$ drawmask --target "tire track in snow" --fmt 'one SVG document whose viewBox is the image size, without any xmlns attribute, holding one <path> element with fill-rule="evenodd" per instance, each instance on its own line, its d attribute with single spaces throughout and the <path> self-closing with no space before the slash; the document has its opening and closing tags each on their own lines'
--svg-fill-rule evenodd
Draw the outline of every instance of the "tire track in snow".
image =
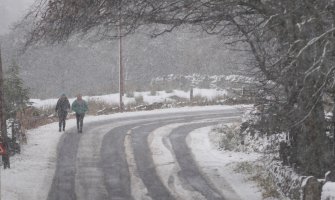
<svg viewBox="0 0 335 200">
<path fill-rule="evenodd" d="M 126 153 L 124 147 L 124 142 L 126 134 L 126 130 L 130 129 L 134 125 L 127 123 L 127 125 L 123 124 L 123 125 L 110 130 L 103 139 L 103 142 L 101 150 L 101 160 L 100 162 L 102 166 L 104 174 L 104 180 L 106 187 L 108 191 L 108 199 L 119 199 L 130 200 L 132 199 L 130 187 L 130 178 L 128 168 L 128 164 L 126 158 Z"/>
<path fill-rule="evenodd" d="M 184 122 L 193 121 L 210 117 L 214 118 L 215 117 L 221 116 L 221 114 L 214 114 L 212 115 L 192 116 L 179 119 L 174 118 L 168 122 L 166 120 L 161 122 L 156 122 L 149 124 L 144 124 L 132 130 L 132 134 L 131 136 L 132 140 L 132 144 L 136 163 L 139 175 L 148 190 L 149 196 L 153 199 L 159 199 L 157 200 L 166 199 L 181 199 L 173 194 L 163 182 L 159 176 L 157 172 L 157 167 L 154 162 L 152 156 L 152 151 L 149 146 L 150 142 L 150 138 L 151 132 L 159 127 L 169 124 L 179 122 Z M 167 180 L 171 183 L 172 179 L 171 178 Z"/>
<path fill-rule="evenodd" d="M 202 195 L 196 191 L 189 189 L 185 188 L 179 179 L 177 172 L 181 170 L 178 164 L 175 159 L 175 157 L 172 151 L 172 147 L 170 142 L 167 138 L 173 129 L 185 124 L 186 123 L 178 123 L 176 124 L 170 124 L 166 126 L 161 127 L 155 130 L 150 134 L 148 138 L 148 142 L 150 147 L 154 163 L 155 163 L 157 172 L 166 188 L 167 187 L 171 193 L 176 199 L 185 200 L 192 200 L 205 199 Z"/>
<path fill-rule="evenodd" d="M 191 151 L 193 155 L 194 160 L 196 160 L 199 167 L 206 175 L 208 179 L 216 188 L 222 195 L 225 199 L 232 200 L 241 200 L 241 198 L 236 192 L 228 181 L 217 172 L 218 168 L 222 167 L 218 161 L 218 166 L 214 167 L 209 163 L 215 160 L 222 159 L 216 157 L 209 152 L 208 151 L 211 145 L 207 133 L 211 131 L 211 127 L 201 127 L 203 128 L 196 129 L 189 133 L 186 139 L 187 145 Z M 199 135 L 205 133 L 206 137 Z M 196 147 L 205 147 L 203 148 L 194 148 Z"/>
<path fill-rule="evenodd" d="M 82 134 L 78 149 L 77 158 L 76 165 L 77 163 L 77 171 L 75 183 L 76 189 L 77 198 L 81 200 L 92 200 L 90 199 L 99 200 L 103 200 L 108 198 L 108 192 L 104 184 L 102 184 L 102 180 L 104 180 L 104 175 L 103 170 L 100 164 L 100 151 L 102 144 L 102 140 L 104 136 L 112 127 L 109 125 L 104 125 L 90 130 Z"/>
<path fill-rule="evenodd" d="M 127 161 L 130 174 L 131 192 L 133 198 L 143 200 L 152 200 L 148 195 L 148 191 L 142 180 L 141 180 L 139 176 L 137 167 L 134 156 L 134 152 L 132 146 L 132 137 L 131 139 L 132 130 L 129 130 L 125 138 L 125 142 L 124 143 Z M 135 130 L 138 127 L 134 127 Z"/>
<path fill-rule="evenodd" d="M 138 199 L 134 192 L 140 190 L 146 190 L 146 188 L 141 185 L 141 180 L 138 180 L 137 175 L 138 174 L 136 165 L 133 160 L 134 160 L 134 156 L 132 152 L 132 146 L 128 143 L 131 141 L 129 131 L 138 126 L 152 121 L 152 119 L 142 119 L 138 120 L 126 121 L 120 123 L 109 131 L 105 135 L 102 140 L 102 144 L 100 152 L 101 156 L 100 164 L 102 167 L 104 175 L 104 180 L 108 193 L 108 199 L 124 199 L 122 200 Z M 137 180 L 136 184 L 133 183 Z M 134 186 L 136 188 L 131 188 Z M 166 119 L 165 117 L 162 119 Z"/>
<path fill-rule="evenodd" d="M 193 125 L 187 125 L 181 126 L 173 130 L 169 136 L 175 155 L 177 161 L 181 169 L 178 173 L 179 177 L 186 182 L 183 184 L 193 187 L 197 191 L 201 193 L 206 199 L 215 200 L 223 200 L 224 198 L 218 190 L 212 184 L 202 173 L 199 169 L 196 162 L 194 160 L 191 152 L 189 148 L 186 143 L 186 138 L 189 133 L 193 130 L 206 126 L 214 125 L 216 123 L 210 122 L 206 122 Z M 228 117 L 227 121 L 236 121 L 236 117 Z"/>
<path fill-rule="evenodd" d="M 171 193 L 176 199 L 187 200 L 199 200 L 206 199 L 202 194 L 197 191 L 191 186 L 182 182 L 179 178 L 178 173 L 181 169 L 175 157 L 173 149 L 170 141 L 169 136 L 173 130 L 181 126 L 192 126 L 200 123 L 211 122 L 216 122 L 222 119 L 226 119 L 226 117 L 221 117 L 219 118 L 214 118 L 196 121 L 194 121 L 187 123 L 180 123 L 170 124 L 166 126 L 161 127 L 155 130 L 149 135 L 148 139 L 148 143 L 151 150 L 154 163 L 155 163 L 157 172 L 165 186 L 169 189 Z"/>
<path fill-rule="evenodd" d="M 207 118 L 208 116 L 202 115 L 200 116 L 174 117 L 167 119 L 165 117 L 164 121 L 156 121 L 159 120 L 164 120 L 162 119 L 156 119 L 155 122 L 144 124 L 143 123 L 139 126 L 135 127 L 128 131 L 125 142 L 126 151 L 127 153 L 126 158 L 127 158 L 130 175 L 132 182 L 132 195 L 134 199 L 142 199 L 146 198 L 161 199 L 170 199 L 174 197 L 172 194 L 168 194 L 169 191 L 165 188 L 160 179 L 157 175 L 156 167 L 152 160 L 151 155 L 152 157 L 151 151 L 148 151 L 149 147 L 148 141 L 150 133 L 158 127 L 163 126 L 167 124 L 175 123 L 181 121 L 190 121 Z M 214 114 L 213 117 L 216 117 L 222 114 Z M 134 142 L 135 139 L 138 142 Z"/>
<path fill-rule="evenodd" d="M 125 121 L 117 123 L 117 125 L 107 133 L 104 136 L 102 140 L 101 151 L 101 159 L 100 164 L 102 167 L 106 189 L 107 189 L 109 198 L 118 199 L 122 199 L 126 200 L 131 199 L 139 199 L 133 195 L 134 191 L 138 191 L 143 188 L 143 185 L 136 184 L 132 186 L 137 186 L 134 188 L 131 187 L 132 181 L 131 183 L 132 176 L 134 178 L 133 173 L 138 174 L 138 171 L 137 173 L 133 171 L 130 161 L 133 160 L 128 156 L 134 157 L 126 147 L 128 147 L 126 139 L 129 139 L 126 134 L 134 127 L 142 125 L 143 127 L 144 123 L 152 122 L 153 118 L 145 118 L 147 119 L 133 120 Z M 165 122 L 171 120 L 171 117 L 164 116 L 160 118 L 155 116 L 155 120 L 161 120 Z M 158 121 L 150 124 L 156 124 L 163 123 Z M 183 118 L 177 117 L 181 119 Z M 176 120 L 175 118 L 172 120 Z"/>
<path fill-rule="evenodd" d="M 108 193 L 109 199 L 120 199 L 124 200 L 137 199 L 133 192 L 143 189 L 146 190 L 141 184 L 134 184 L 133 180 L 134 181 L 140 181 L 136 177 L 139 171 L 133 169 L 137 169 L 136 165 L 133 160 L 134 160 L 134 156 L 132 152 L 132 148 L 129 142 L 131 141 L 129 133 L 133 128 L 143 124 L 144 123 L 153 121 L 152 119 L 143 119 L 139 120 L 126 121 L 111 130 L 106 134 L 102 140 L 101 155 L 101 159 L 100 163 L 103 169 L 104 175 L 104 180 Z M 132 186 L 137 187 L 132 189 Z"/>
<path fill-rule="evenodd" d="M 63 134 L 60 140 L 57 151 L 57 165 L 55 173 L 50 190 L 48 196 L 47 200 L 76 200 L 75 189 L 75 180 L 76 168 L 75 166 L 77 153 L 80 137 L 80 135 L 74 133 L 76 129 L 71 129 L 64 134 Z"/>
<path fill-rule="evenodd" d="M 139 175 L 143 182 L 146 186 L 149 195 L 152 199 L 159 200 L 174 200 L 175 198 L 171 195 L 169 191 L 161 181 L 155 169 L 156 167 L 154 164 L 149 147 L 147 142 L 147 138 L 150 133 L 150 129 L 154 129 L 160 124 L 153 125 L 139 127 L 133 130 L 132 139 L 132 144 L 134 152 L 135 160 L 138 170 Z"/>
</svg>

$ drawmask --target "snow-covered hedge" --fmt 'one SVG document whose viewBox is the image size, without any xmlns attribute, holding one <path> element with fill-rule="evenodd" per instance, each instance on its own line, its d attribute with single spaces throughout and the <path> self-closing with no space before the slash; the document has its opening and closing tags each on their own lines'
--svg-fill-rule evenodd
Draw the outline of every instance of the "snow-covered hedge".
<svg viewBox="0 0 335 200">
<path fill-rule="evenodd" d="M 278 186 L 283 194 L 291 199 L 300 199 L 301 182 L 302 182 L 303 177 L 296 174 L 292 168 L 287 166 L 284 166 L 278 161 L 271 160 L 268 164 L 267 170 L 270 172 Z"/>
<path fill-rule="evenodd" d="M 241 134 L 244 142 L 244 147 L 246 151 L 250 151 L 266 153 L 267 157 L 266 162 L 268 172 L 269 171 L 283 194 L 291 199 L 305 199 L 304 194 L 306 196 L 313 194 L 314 190 L 309 188 L 304 188 L 304 184 L 308 179 L 308 177 L 302 176 L 296 173 L 292 167 L 288 166 L 283 166 L 282 162 L 277 158 L 278 156 L 279 146 L 281 141 L 285 141 L 286 134 L 285 133 L 269 135 L 268 136 L 260 133 L 257 129 L 257 124 L 260 119 L 258 112 L 256 108 L 254 108 L 245 113 L 242 120 L 242 130 Z M 335 200 L 335 182 L 328 182 L 323 185 L 322 197 L 321 198 L 323 200 Z M 321 189 L 321 185 L 324 183 L 324 179 L 319 179 L 317 188 Z M 317 196 L 317 199 L 313 196 L 312 199 L 315 200 L 319 199 L 320 199 L 319 193 L 313 195 Z"/>
</svg>

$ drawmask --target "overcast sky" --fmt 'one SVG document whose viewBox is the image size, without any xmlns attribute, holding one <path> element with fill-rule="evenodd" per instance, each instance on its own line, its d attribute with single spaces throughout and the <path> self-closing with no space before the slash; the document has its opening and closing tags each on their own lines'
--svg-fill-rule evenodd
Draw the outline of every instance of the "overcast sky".
<svg viewBox="0 0 335 200">
<path fill-rule="evenodd" d="M 6 33 L 10 30 L 11 25 L 22 17 L 26 12 L 29 7 L 35 1 L 33 0 L 0 0 L 0 35 L 2 35 Z"/>
</svg>

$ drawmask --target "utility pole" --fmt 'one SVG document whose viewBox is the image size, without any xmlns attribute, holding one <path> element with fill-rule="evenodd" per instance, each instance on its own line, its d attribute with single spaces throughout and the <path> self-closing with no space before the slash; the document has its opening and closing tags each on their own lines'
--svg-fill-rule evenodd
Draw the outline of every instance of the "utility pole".
<svg viewBox="0 0 335 200">
<path fill-rule="evenodd" d="M 333 143 L 332 145 L 333 147 L 332 152 L 334 157 L 335 155 L 335 97 L 333 97 L 333 99 L 334 103 L 332 112 L 333 116 L 332 115 L 333 129 Z"/>
<path fill-rule="evenodd" d="M 123 66 L 122 49 L 122 33 L 121 16 L 121 0 L 119 0 L 119 24 L 118 28 L 119 42 L 119 85 L 120 105 L 120 112 L 123 112 L 124 110 L 123 96 L 124 94 L 124 83 Z"/>
<path fill-rule="evenodd" d="M 0 48 L 0 111 L 1 135 L 2 139 L 3 137 L 4 143 L 7 143 L 7 133 L 6 122 L 4 106 L 4 86 L 3 71 L 1 49 L 1 45 Z"/>
<path fill-rule="evenodd" d="M 1 75 L 0 82 L 1 87 L 0 90 L 0 100 L 1 104 L 0 108 L 1 116 L 0 122 L 1 120 L 1 135 L 3 138 L 2 125 L 2 120 L 3 122 L 2 117 L 3 119 L 2 109 L 3 105 L 2 107 L 2 94 L 3 92 L 2 81 L 3 83 L 2 78 L 2 62 L 1 47 L 1 43 L 0 45 L 0 71 Z M 1 200 L 1 169 L 0 171 L 0 200 Z M 4 142 L 4 139 L 3 140 Z"/>
<path fill-rule="evenodd" d="M 1 44 L 0 47 L 0 121 L 1 125 L 0 126 L 1 132 L 1 136 L 3 140 L 3 145 L 6 149 L 7 147 L 7 132 L 6 123 L 6 119 L 4 115 L 5 114 L 4 109 L 4 100 L 3 79 L 2 61 L 1 48 Z M 1 200 L 1 173 L 0 175 L 0 200 Z M 8 163 L 9 161 L 9 156 L 8 158 Z M 4 156 L 6 155 L 1 155 Z M 7 149 L 6 150 L 7 152 Z"/>
</svg>

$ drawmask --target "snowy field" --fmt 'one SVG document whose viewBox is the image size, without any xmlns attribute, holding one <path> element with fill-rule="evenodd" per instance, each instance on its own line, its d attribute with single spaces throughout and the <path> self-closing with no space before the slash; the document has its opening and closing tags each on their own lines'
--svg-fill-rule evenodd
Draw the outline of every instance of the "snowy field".
<svg viewBox="0 0 335 200">
<path fill-rule="evenodd" d="M 124 102 L 126 105 L 132 103 L 136 103 L 135 98 L 141 96 L 143 97 L 144 104 L 145 103 L 151 104 L 155 102 L 175 101 L 170 97 L 177 97 L 182 98 L 189 99 L 191 93 L 180 90 L 174 90 L 168 93 L 165 91 L 157 91 L 155 95 L 151 95 L 150 92 L 134 92 L 134 97 L 128 97 L 124 96 Z M 215 99 L 217 97 L 227 96 L 227 92 L 225 90 L 207 89 L 202 89 L 194 88 L 193 95 L 194 97 L 198 96 L 203 97 L 209 100 Z M 110 104 L 119 104 L 119 96 L 118 92 L 113 94 L 97 96 L 85 96 L 83 97 L 85 100 L 92 101 L 90 100 L 104 102 Z M 34 106 L 40 108 L 47 108 L 56 105 L 58 99 L 57 98 L 53 99 L 48 99 L 44 100 L 38 99 L 30 99 Z M 70 98 L 69 101 L 72 102 L 76 99 L 74 98 Z"/>
<path fill-rule="evenodd" d="M 46 199 L 52 180 L 56 165 L 56 154 L 58 141 L 63 133 L 58 133 L 58 123 L 53 123 L 28 131 L 28 144 L 23 146 L 22 153 L 11 158 L 11 170 L 5 170 L 1 169 L 1 198 L 7 200 L 27 200 Z M 243 199 L 254 200 L 260 199 L 261 194 L 258 189 L 253 183 L 246 181 L 243 175 L 237 174 L 230 168 L 226 164 L 230 162 L 250 160 L 256 159 L 257 155 L 234 153 L 222 151 L 218 151 L 210 144 L 208 135 L 199 133 L 208 133 L 210 128 L 199 129 L 191 133 L 188 138 L 188 143 L 195 155 L 200 167 L 207 173 L 215 174 L 218 178 L 211 181 L 216 182 L 220 181 L 219 176 L 224 177 L 237 187 L 248 188 L 239 196 Z M 150 114 L 165 113 L 170 113 L 207 110 L 221 110 L 231 108 L 230 106 L 210 106 L 208 107 L 199 107 L 158 110 L 129 113 L 120 113 L 112 115 L 98 116 L 89 116 L 85 118 L 85 122 L 92 122 L 101 120 L 134 116 L 141 116 Z M 67 127 L 68 129 L 75 126 L 75 120 L 68 120 Z M 162 131 L 154 134 L 164 134 L 163 129 Z M 167 131 L 174 127 L 167 127 Z"/>
</svg>

